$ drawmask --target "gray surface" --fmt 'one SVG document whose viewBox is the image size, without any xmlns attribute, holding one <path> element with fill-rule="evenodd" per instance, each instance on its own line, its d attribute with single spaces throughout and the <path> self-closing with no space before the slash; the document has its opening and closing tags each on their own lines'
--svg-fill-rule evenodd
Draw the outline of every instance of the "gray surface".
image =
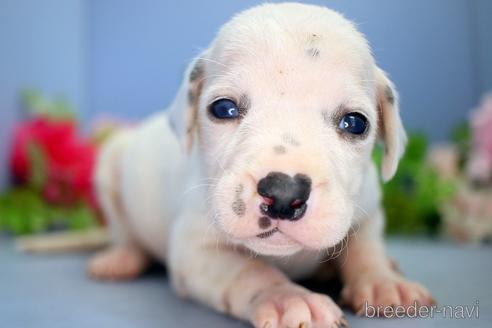
<svg viewBox="0 0 492 328">
<path fill-rule="evenodd" d="M 165 274 L 159 271 L 148 274 L 138 280 L 126 283 L 102 283 L 89 280 L 85 274 L 85 265 L 89 254 L 70 254 L 46 256 L 19 254 L 14 251 L 10 242 L 0 240 L 0 327 L 7 327 L 148 327 L 244 327 L 248 326 L 188 301 L 180 300 L 170 290 Z M 430 288 L 440 305 L 472 305 L 479 300 L 479 319 L 445 319 L 439 317 L 432 319 L 375 319 L 359 318 L 347 313 L 351 327 L 417 327 L 492 327 L 492 287 L 490 283 L 492 270 L 492 247 L 462 247 L 443 242 L 400 240 L 390 240 L 389 253 L 398 260 L 401 267 L 409 277 L 420 281 Z"/>
</svg>

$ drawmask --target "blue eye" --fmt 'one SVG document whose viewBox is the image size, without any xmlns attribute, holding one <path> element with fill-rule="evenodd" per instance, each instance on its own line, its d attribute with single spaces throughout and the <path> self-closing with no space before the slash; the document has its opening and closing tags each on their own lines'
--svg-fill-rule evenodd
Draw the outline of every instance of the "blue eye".
<svg viewBox="0 0 492 328">
<path fill-rule="evenodd" d="M 212 115 L 216 118 L 221 119 L 233 119 L 239 117 L 240 115 L 239 109 L 235 102 L 229 99 L 219 99 L 212 103 L 210 107 L 210 111 Z"/>
<path fill-rule="evenodd" d="M 344 115 L 341 119 L 339 123 L 339 127 L 341 130 L 351 134 L 358 135 L 363 135 L 366 131 L 368 126 L 368 122 L 365 116 L 361 114 L 356 112 L 352 112 Z"/>
</svg>

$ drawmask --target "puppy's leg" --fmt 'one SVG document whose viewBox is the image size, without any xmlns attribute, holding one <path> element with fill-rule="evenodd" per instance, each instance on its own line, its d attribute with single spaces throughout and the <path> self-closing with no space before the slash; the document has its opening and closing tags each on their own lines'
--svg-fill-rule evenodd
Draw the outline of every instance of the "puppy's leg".
<svg viewBox="0 0 492 328">
<path fill-rule="evenodd" d="M 345 326 L 346 322 L 340 309 L 328 296 L 314 293 L 292 282 L 279 270 L 231 245 L 227 245 L 222 242 L 216 243 L 217 239 L 211 234 L 205 234 L 206 229 L 190 228 L 175 228 L 171 237 L 171 245 L 168 264 L 173 285 L 178 294 L 197 300 L 220 311 L 250 322 L 257 328 L 271 327 L 332 327 Z"/>
<path fill-rule="evenodd" d="M 149 263 L 149 259 L 147 255 L 137 247 L 129 246 L 114 246 L 97 254 L 89 261 L 88 272 L 91 277 L 104 280 L 126 280 L 134 278 L 141 274 L 145 270 Z"/>
<path fill-rule="evenodd" d="M 122 206 L 120 194 L 120 170 L 121 157 L 128 142 L 130 137 L 130 132 L 122 131 L 113 137 L 103 148 L 100 154 L 96 170 L 95 182 L 98 199 L 105 217 L 108 222 L 110 232 L 113 245 L 108 249 L 96 254 L 90 261 L 88 267 L 88 274 L 95 278 L 100 279 L 122 280 L 134 278 L 148 267 L 149 259 L 147 255 L 137 244 L 133 239 L 125 216 L 125 212 Z"/>
<path fill-rule="evenodd" d="M 394 264 L 385 256 L 383 241 L 383 214 L 379 210 L 376 215 L 363 221 L 358 232 L 350 237 L 347 250 L 339 261 L 342 278 L 345 286 L 342 292 L 342 302 L 350 307 L 361 316 L 365 313 L 366 304 L 379 307 L 404 305 L 408 307 L 416 302 L 421 305 L 430 305 L 434 302 L 429 292 L 419 284 L 405 279 L 395 268 Z"/>
</svg>

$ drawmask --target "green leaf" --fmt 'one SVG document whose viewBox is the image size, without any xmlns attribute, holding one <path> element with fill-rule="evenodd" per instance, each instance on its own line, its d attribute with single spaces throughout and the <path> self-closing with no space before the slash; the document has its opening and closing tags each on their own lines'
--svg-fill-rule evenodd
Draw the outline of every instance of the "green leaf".
<svg viewBox="0 0 492 328">
<path fill-rule="evenodd" d="M 463 121 L 454 127 L 451 134 L 451 139 L 458 148 L 459 156 L 459 168 L 463 169 L 468 159 L 471 147 L 472 133 L 470 125 L 467 121 Z"/>
<path fill-rule="evenodd" d="M 46 157 L 43 151 L 39 145 L 35 141 L 30 141 L 27 146 L 28 157 L 30 172 L 28 183 L 30 186 L 37 190 L 41 190 L 45 183 L 47 178 L 47 168 Z"/>
<path fill-rule="evenodd" d="M 33 89 L 25 89 L 21 94 L 21 98 L 24 106 L 26 110 L 29 114 L 36 115 L 44 115 L 48 114 L 51 105 L 47 100 L 43 98 L 39 92 Z"/>
<path fill-rule="evenodd" d="M 58 98 L 53 101 L 50 113 L 53 118 L 56 119 L 70 119 L 75 121 L 76 120 L 74 112 L 69 103 L 63 98 Z"/>
<path fill-rule="evenodd" d="M 70 213 L 70 228 L 76 230 L 84 230 L 95 226 L 96 224 L 95 216 L 89 208 L 88 206 L 81 204 Z"/>
<path fill-rule="evenodd" d="M 76 117 L 75 112 L 67 100 L 62 97 L 58 97 L 52 100 L 45 97 L 38 91 L 34 89 L 24 89 L 21 94 L 21 98 L 24 106 L 27 112 L 33 115 L 39 115 L 48 117 L 55 120 L 64 119 L 68 119 L 76 121 Z"/>
</svg>

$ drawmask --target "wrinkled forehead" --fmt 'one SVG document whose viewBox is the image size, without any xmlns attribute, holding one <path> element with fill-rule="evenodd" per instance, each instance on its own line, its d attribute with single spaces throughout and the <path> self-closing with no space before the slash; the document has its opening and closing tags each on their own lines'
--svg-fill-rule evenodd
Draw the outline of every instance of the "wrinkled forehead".
<svg viewBox="0 0 492 328">
<path fill-rule="evenodd" d="M 321 28 L 301 29 L 291 30 L 277 26 L 265 26 L 261 33 L 254 29 L 235 34 L 232 29 L 223 32 L 214 44 L 210 54 L 213 60 L 208 62 L 209 66 L 206 88 L 210 93 L 219 93 L 223 90 L 233 92 L 247 92 L 249 97 L 258 99 L 297 98 L 297 101 L 310 102 L 316 101 L 325 103 L 334 102 L 359 102 L 369 106 L 374 100 L 374 85 L 373 81 L 374 61 L 365 40 L 354 36 L 346 31 L 332 31 Z"/>
</svg>

